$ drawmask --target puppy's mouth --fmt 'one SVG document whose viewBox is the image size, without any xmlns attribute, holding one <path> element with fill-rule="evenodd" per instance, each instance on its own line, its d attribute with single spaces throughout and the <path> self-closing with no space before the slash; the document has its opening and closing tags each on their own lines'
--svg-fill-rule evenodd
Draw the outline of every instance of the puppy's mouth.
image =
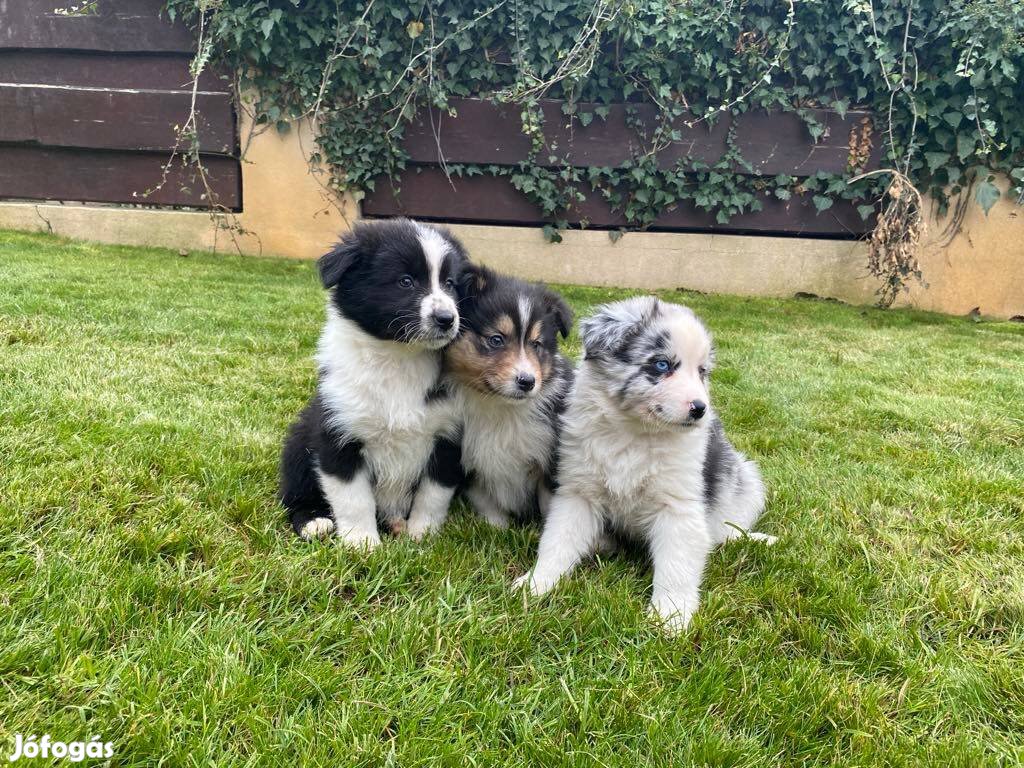
<svg viewBox="0 0 1024 768">
<path fill-rule="evenodd" d="M 452 343 L 458 335 L 458 329 L 456 325 L 456 328 L 444 330 L 433 328 L 421 329 L 410 341 L 421 345 L 430 349 L 441 349 Z"/>
<path fill-rule="evenodd" d="M 681 418 L 672 415 L 668 413 L 660 406 L 655 404 L 649 407 L 646 420 L 660 426 L 675 428 L 684 431 L 688 431 L 696 429 L 707 423 L 707 419 L 696 420 L 689 416 L 685 416 Z"/>
<path fill-rule="evenodd" d="M 489 381 L 484 381 L 489 393 L 511 402 L 522 402 L 531 399 L 536 393 L 536 389 L 528 392 L 520 389 L 513 383 L 502 382 L 497 384 Z"/>
</svg>

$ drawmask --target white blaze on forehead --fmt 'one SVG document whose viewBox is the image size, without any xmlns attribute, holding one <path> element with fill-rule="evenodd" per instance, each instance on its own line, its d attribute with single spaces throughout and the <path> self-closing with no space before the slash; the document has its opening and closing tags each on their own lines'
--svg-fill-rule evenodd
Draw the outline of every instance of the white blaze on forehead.
<svg viewBox="0 0 1024 768">
<path fill-rule="evenodd" d="M 430 327 L 430 316 L 438 310 L 446 309 L 455 315 L 455 320 L 449 332 L 449 336 L 454 337 L 459 327 L 459 317 L 455 302 L 449 294 L 443 290 L 440 281 L 440 276 L 445 257 L 452 249 L 447 240 L 435 229 L 416 223 L 417 236 L 427 265 L 430 284 L 430 290 L 422 300 L 420 307 L 421 323 L 423 327 Z"/>
<path fill-rule="evenodd" d="M 434 229 L 417 223 L 416 227 L 419 241 L 427 263 L 432 293 L 440 288 L 440 273 L 445 256 L 450 249 L 449 244 L 441 234 Z"/>
<path fill-rule="evenodd" d="M 671 345 L 680 362 L 685 366 L 694 367 L 703 363 L 710 353 L 711 343 L 710 337 L 703 325 L 693 312 L 687 308 L 676 305 L 661 304 L 664 315 L 663 323 L 669 334 Z"/>
<path fill-rule="evenodd" d="M 529 331 L 529 321 L 532 309 L 531 301 L 526 295 L 520 295 L 518 302 L 518 309 L 520 317 L 520 324 L 521 330 L 520 337 L 521 341 L 525 343 L 526 336 Z"/>
</svg>

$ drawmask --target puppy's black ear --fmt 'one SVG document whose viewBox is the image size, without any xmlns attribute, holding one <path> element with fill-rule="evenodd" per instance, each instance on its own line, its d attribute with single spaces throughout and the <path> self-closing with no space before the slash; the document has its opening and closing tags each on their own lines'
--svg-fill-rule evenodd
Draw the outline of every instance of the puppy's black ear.
<svg viewBox="0 0 1024 768">
<path fill-rule="evenodd" d="M 321 257 L 318 262 L 319 271 L 322 283 L 325 288 L 333 287 L 340 282 L 344 274 L 366 256 L 367 245 L 364 228 L 358 227 L 345 234 L 340 242 L 329 252 Z"/>
<path fill-rule="evenodd" d="M 585 359 L 605 359 L 623 349 L 628 343 L 645 329 L 659 311 L 657 297 L 648 296 L 611 303 L 598 307 L 594 314 L 581 322 L 581 333 L 584 345 Z"/>
<path fill-rule="evenodd" d="M 459 281 L 459 291 L 460 299 L 474 299 L 487 291 L 493 281 L 494 273 L 485 266 L 467 262 L 462 269 Z"/>
<path fill-rule="evenodd" d="M 563 338 L 568 338 L 573 322 L 573 312 L 567 303 L 561 295 L 549 289 L 545 289 L 544 295 L 548 310 L 553 317 L 555 321 L 556 328 Z"/>
</svg>

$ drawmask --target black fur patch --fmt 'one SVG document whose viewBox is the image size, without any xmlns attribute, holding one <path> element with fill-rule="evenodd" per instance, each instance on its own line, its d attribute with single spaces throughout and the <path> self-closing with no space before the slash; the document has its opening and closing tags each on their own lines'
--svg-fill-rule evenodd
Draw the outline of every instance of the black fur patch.
<svg viewBox="0 0 1024 768">
<path fill-rule="evenodd" d="M 351 480 L 362 465 L 362 444 L 326 427 L 324 419 L 324 408 L 320 397 L 316 394 L 291 427 L 281 455 L 279 500 L 289 513 L 289 518 L 297 534 L 312 519 L 332 516 L 320 485 L 317 468 L 342 480 Z"/>
<path fill-rule="evenodd" d="M 709 426 L 708 446 L 703 465 L 704 497 L 706 504 L 710 506 L 717 500 L 723 481 L 733 477 L 737 466 L 737 459 L 735 451 L 727 441 L 721 421 L 716 416 Z"/>
<path fill-rule="evenodd" d="M 461 448 L 459 444 L 446 438 L 438 438 L 435 442 L 432 454 L 429 461 L 427 473 L 431 480 L 442 486 L 450 488 L 457 488 L 463 483 L 464 475 L 461 465 Z"/>
</svg>

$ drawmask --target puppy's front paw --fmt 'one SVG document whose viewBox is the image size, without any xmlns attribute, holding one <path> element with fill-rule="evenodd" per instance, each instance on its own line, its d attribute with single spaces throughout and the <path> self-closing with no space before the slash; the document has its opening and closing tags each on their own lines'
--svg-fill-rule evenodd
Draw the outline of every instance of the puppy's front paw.
<svg viewBox="0 0 1024 768">
<path fill-rule="evenodd" d="M 337 537 L 343 545 L 359 550 L 371 551 L 381 544 L 381 540 L 379 534 L 376 530 L 351 529 L 337 530 Z"/>
<path fill-rule="evenodd" d="M 499 510 L 491 510 L 485 513 L 481 513 L 481 516 L 493 527 L 500 530 L 505 530 L 509 528 L 511 524 L 510 516 L 506 512 Z"/>
<path fill-rule="evenodd" d="M 441 528 L 440 523 L 430 520 L 427 516 L 417 515 L 412 515 L 407 522 L 406 529 L 406 533 L 415 541 L 421 541 L 427 536 L 435 532 Z"/>
<path fill-rule="evenodd" d="M 327 517 L 318 517 L 310 520 L 300 529 L 299 536 L 304 540 L 309 541 L 326 539 L 334 530 L 335 526 L 334 521 Z"/>
<path fill-rule="evenodd" d="M 779 540 L 776 536 L 755 531 L 748 531 L 747 536 L 752 540 L 757 541 L 766 546 L 774 545 Z"/>
<path fill-rule="evenodd" d="M 513 591 L 518 591 L 526 587 L 532 596 L 537 597 L 544 595 L 552 589 L 557 582 L 557 579 L 548 579 L 538 575 L 535 571 L 530 571 L 525 574 L 515 579 L 512 585 Z"/>
<path fill-rule="evenodd" d="M 653 599 L 648 612 L 651 619 L 660 625 L 667 635 L 674 636 L 681 634 L 686 630 L 696 610 L 696 604 L 691 609 L 683 600 L 676 600 L 666 597 L 660 597 Z"/>
<path fill-rule="evenodd" d="M 533 592 L 531 584 L 530 584 L 532 576 L 531 572 L 529 571 L 512 581 L 511 588 L 513 592 L 517 592 L 521 590 L 525 587 L 530 587 L 531 594 Z"/>
</svg>

